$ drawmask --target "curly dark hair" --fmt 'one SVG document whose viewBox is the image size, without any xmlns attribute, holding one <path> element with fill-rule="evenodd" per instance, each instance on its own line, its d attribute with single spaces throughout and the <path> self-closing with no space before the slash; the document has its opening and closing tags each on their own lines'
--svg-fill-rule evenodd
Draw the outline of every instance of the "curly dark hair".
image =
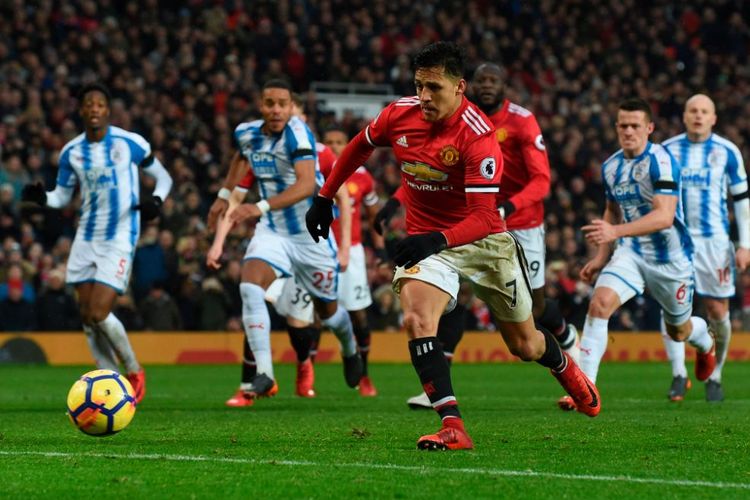
<svg viewBox="0 0 750 500">
<path fill-rule="evenodd" d="M 111 94 L 108 88 L 104 84 L 97 82 L 93 82 L 95 83 L 90 83 L 81 88 L 78 94 L 78 99 L 81 104 L 87 94 L 94 91 L 99 92 L 104 95 L 108 105 L 110 104 L 111 98 Z"/>
</svg>

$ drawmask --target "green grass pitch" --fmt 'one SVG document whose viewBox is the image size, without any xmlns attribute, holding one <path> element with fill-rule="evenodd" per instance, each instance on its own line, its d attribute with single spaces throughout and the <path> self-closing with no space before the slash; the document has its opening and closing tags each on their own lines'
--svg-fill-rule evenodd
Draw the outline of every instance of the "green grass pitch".
<svg viewBox="0 0 750 500">
<path fill-rule="evenodd" d="M 706 404 L 702 384 L 695 384 L 683 403 L 669 403 L 665 395 L 671 378 L 667 364 L 609 364 L 602 367 L 599 383 L 603 405 L 599 418 L 560 412 L 554 404 L 562 391 L 546 370 L 534 364 L 456 365 L 453 370 L 455 390 L 476 449 L 468 452 L 426 452 L 415 449 L 416 438 L 440 427 L 434 412 L 408 410 L 404 400 L 418 391 L 417 379 L 410 365 L 374 365 L 370 371 L 381 395 L 367 400 L 345 386 L 340 365 L 317 366 L 317 399 L 293 397 L 293 365 L 277 366 L 280 395 L 244 409 L 226 408 L 222 405 L 238 384 L 238 366 L 147 366 L 148 394 L 128 429 L 108 438 L 90 438 L 72 427 L 64 413 L 67 388 L 89 367 L 0 366 L 0 495 L 4 498 L 166 498 L 323 498 L 488 498 L 750 498 L 750 364 L 729 364 L 725 369 L 726 401 L 721 404 Z"/>
</svg>

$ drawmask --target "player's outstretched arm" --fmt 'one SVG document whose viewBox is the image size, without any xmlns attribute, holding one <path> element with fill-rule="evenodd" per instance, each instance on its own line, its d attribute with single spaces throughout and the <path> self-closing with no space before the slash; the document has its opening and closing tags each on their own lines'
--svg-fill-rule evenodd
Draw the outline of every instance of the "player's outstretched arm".
<svg viewBox="0 0 750 500">
<path fill-rule="evenodd" d="M 389 203 L 393 200 L 389 199 L 384 206 L 379 209 L 378 205 L 366 205 L 365 208 L 369 225 L 369 230 L 371 239 L 377 259 L 377 265 L 384 264 L 389 260 L 385 246 L 385 239 L 383 236 L 384 229 L 388 224 L 388 222 L 392 216 L 388 217 L 384 211 Z M 394 214 L 400 205 L 396 200 L 391 206 L 395 205 Z"/>
<path fill-rule="evenodd" d="M 622 237 L 633 237 L 647 235 L 670 227 L 673 223 L 678 199 L 676 195 L 657 195 L 653 196 L 653 206 L 651 211 L 643 217 L 628 223 L 614 224 L 604 220 L 596 219 L 590 224 L 582 228 L 588 240 L 596 244 L 608 244 Z"/>
<path fill-rule="evenodd" d="M 610 243 L 598 244 L 597 252 L 593 259 L 586 263 L 579 273 L 582 280 L 588 283 L 592 283 L 599 272 L 606 264 L 611 253 L 612 247 Z M 592 224 L 597 221 L 605 222 L 611 226 L 619 223 L 622 218 L 622 213 L 618 204 L 612 201 L 608 201 L 602 219 L 595 219 Z M 587 225 L 582 228 L 584 231 L 592 225 Z"/>
<path fill-rule="evenodd" d="M 232 190 L 238 185 L 240 181 L 247 173 L 250 167 L 248 160 L 238 152 L 235 152 L 230 162 L 229 169 L 223 184 L 215 200 L 210 208 L 207 219 L 207 228 L 209 232 L 214 231 L 217 222 L 227 211 Z"/>
<path fill-rule="evenodd" d="M 339 207 L 340 217 L 341 238 L 338 244 L 338 258 L 341 272 L 346 271 L 349 263 L 352 234 L 352 212 L 351 199 L 345 184 L 338 189 L 335 199 Z"/>
<path fill-rule="evenodd" d="M 151 199 L 144 200 L 135 208 L 141 211 L 141 219 L 145 222 L 152 220 L 159 216 L 161 211 L 161 206 L 171 190 L 173 184 L 173 180 L 161 162 L 153 154 L 148 156 L 141 165 L 143 172 L 156 180 L 156 184 Z"/>
<path fill-rule="evenodd" d="M 44 202 L 40 198 L 37 202 L 39 205 L 57 209 L 62 208 L 68 205 L 72 199 L 74 191 L 74 188 L 65 187 L 58 184 L 53 191 L 44 193 Z"/>
<path fill-rule="evenodd" d="M 219 218 L 214 239 L 206 257 L 206 263 L 209 268 L 215 269 L 219 269 L 221 266 L 220 260 L 223 253 L 223 247 L 227 237 L 234 224 L 230 221 L 229 216 L 242 202 L 246 194 L 246 190 L 235 188 L 231 193 L 229 199 L 227 200 L 228 206 L 226 213 Z"/>
<path fill-rule="evenodd" d="M 735 256 L 737 268 L 742 272 L 746 270 L 750 265 L 750 194 L 747 188 L 747 180 L 744 178 L 744 182 L 740 182 L 729 188 L 732 193 L 734 213 L 738 230 L 738 245 Z M 742 172 L 744 175 L 744 166 Z"/>
<path fill-rule="evenodd" d="M 529 120 L 528 128 L 525 132 L 525 139 L 521 149 L 528 176 L 528 180 L 522 189 L 516 193 L 500 207 L 503 212 L 503 218 L 507 219 L 513 212 L 535 204 L 543 200 L 550 191 L 550 169 L 549 162 L 541 131 L 536 120 L 532 115 Z"/>
<path fill-rule="evenodd" d="M 235 224 L 249 218 L 259 218 L 266 214 L 268 211 L 281 209 L 292 205 L 312 195 L 315 188 L 315 165 L 314 160 L 306 160 L 308 159 L 295 162 L 296 181 L 290 186 L 279 194 L 266 199 L 261 200 L 254 204 L 243 204 L 239 206 L 228 216 L 231 222 Z"/>
</svg>

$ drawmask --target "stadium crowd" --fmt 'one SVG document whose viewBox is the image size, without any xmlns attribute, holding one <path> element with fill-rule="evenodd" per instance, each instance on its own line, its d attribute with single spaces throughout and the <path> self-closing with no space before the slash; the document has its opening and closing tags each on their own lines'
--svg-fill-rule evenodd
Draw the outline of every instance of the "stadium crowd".
<svg viewBox="0 0 750 500">
<path fill-rule="evenodd" d="M 144 230 L 136 255 L 130 291 L 118 299 L 117 312 L 127 330 L 239 330 L 241 303 L 238 289 L 242 248 L 254 229 L 249 224 L 233 232 L 222 272 L 208 272 L 204 263 L 210 240 L 203 225 L 233 151 L 232 132 L 236 124 L 258 116 L 259 87 L 267 78 L 286 77 L 305 98 L 308 123 L 319 133 L 334 124 L 354 134 L 366 121 L 349 114 L 340 119 L 318 107 L 310 82 L 329 81 L 390 84 L 398 95 L 414 94 L 409 59 L 414 50 L 439 39 L 458 41 L 467 48 L 470 69 L 487 59 L 505 65 L 509 99 L 534 111 L 545 136 L 552 172 L 552 187 L 547 202 L 547 286 L 573 324 L 582 324 L 591 287 L 578 280 L 579 268 L 592 251 L 579 228 L 603 210 L 604 198 L 599 170 L 608 153 L 617 149 L 613 119 L 618 100 L 635 94 L 649 101 L 657 114 L 654 142 L 680 133 L 683 102 L 692 94 L 703 90 L 715 100 L 719 119 L 716 131 L 740 146 L 744 158 L 750 158 L 750 64 L 750 4 L 736 0 L 716 0 L 685 3 L 608 0 L 593 7 L 581 0 L 505 1 L 434 1 L 337 0 L 215 1 L 14 0 L 0 6 L 0 330 L 79 329 L 73 297 L 64 284 L 64 266 L 76 225 L 77 207 L 23 214 L 19 202 L 23 185 L 38 179 L 53 188 L 60 147 L 81 132 L 75 93 L 84 84 L 100 80 L 112 90 L 112 123 L 146 136 L 176 182 L 159 221 Z M 375 303 L 370 309 L 372 329 L 397 329 L 400 325 L 387 267 L 375 267 L 375 256 L 369 252 L 368 266 Z M 646 297 L 633 301 L 614 318 L 613 330 L 658 329 L 659 309 Z M 377 151 L 368 164 L 383 201 L 399 186 L 400 173 L 390 151 Z M 750 275 L 741 275 L 732 307 L 736 330 L 750 330 Z M 460 297 L 473 313 L 468 320 L 470 329 L 493 329 L 487 308 L 467 290 Z M 397 221 L 388 237 L 391 242 L 403 235 L 403 224 Z"/>
</svg>

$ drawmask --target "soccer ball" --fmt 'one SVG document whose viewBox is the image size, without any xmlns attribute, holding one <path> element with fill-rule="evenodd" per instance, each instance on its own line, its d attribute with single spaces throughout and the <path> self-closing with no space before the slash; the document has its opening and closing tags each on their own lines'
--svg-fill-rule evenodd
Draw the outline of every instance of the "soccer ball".
<svg viewBox="0 0 750 500">
<path fill-rule="evenodd" d="M 88 372 L 81 376 L 72 386 L 67 396 L 67 413 L 72 423 L 84 433 L 95 436 L 105 436 L 114 434 L 125 428 L 131 421 L 134 415 L 136 407 L 133 390 L 128 380 L 117 372 L 111 370 L 101 369 Z"/>
</svg>

